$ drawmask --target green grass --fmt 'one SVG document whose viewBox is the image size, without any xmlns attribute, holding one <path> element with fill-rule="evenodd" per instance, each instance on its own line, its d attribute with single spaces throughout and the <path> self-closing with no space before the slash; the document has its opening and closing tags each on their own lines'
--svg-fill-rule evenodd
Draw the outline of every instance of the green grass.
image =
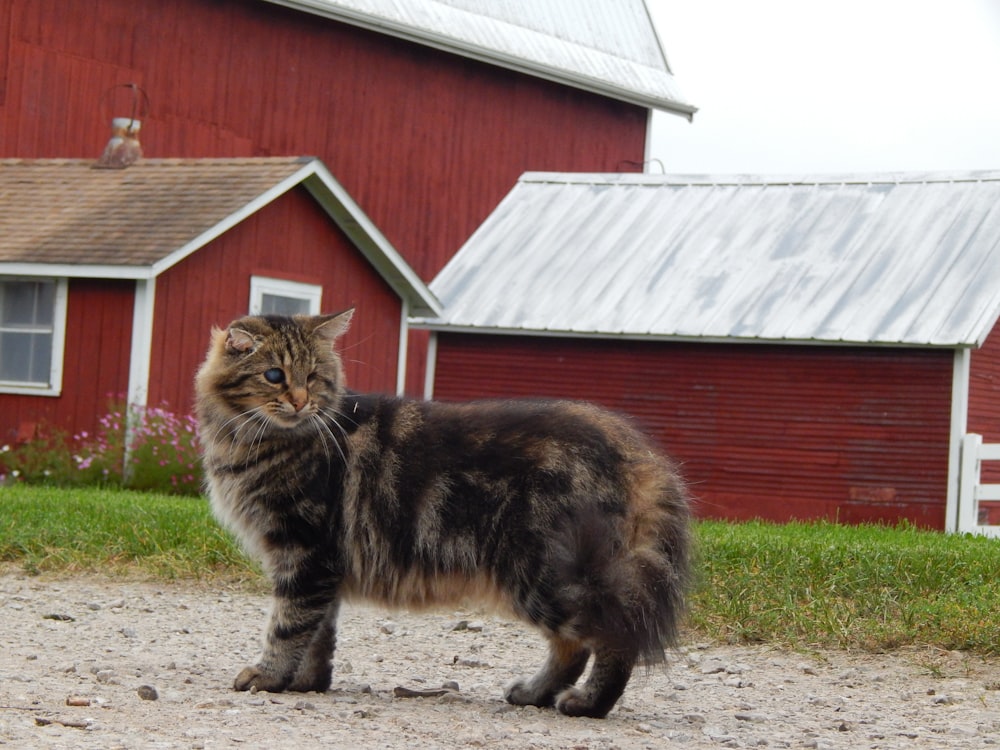
<svg viewBox="0 0 1000 750">
<path fill-rule="evenodd" d="M 964 650 L 984 654 L 1000 655 L 1000 540 L 941 534 L 908 527 L 842 526 L 831 524 L 788 524 L 699 522 L 696 527 L 698 546 L 698 579 L 688 617 L 691 638 L 742 643 L 766 642 L 802 648 L 833 647 L 876 651 L 911 645 Z M 15 485 L 0 488 L 0 563 L 33 573 L 64 574 L 80 572 L 191 580 L 228 580 L 261 587 L 261 575 L 212 519 L 206 500 L 108 489 L 73 489 Z"/>
<path fill-rule="evenodd" d="M 700 544 L 699 582 L 689 616 L 693 628 L 716 639 L 734 642 L 777 642 L 805 647 L 830 646 L 878 651 L 911 644 L 1000 655 L 1000 540 L 923 531 L 910 527 L 846 526 L 824 523 L 776 525 L 757 522 L 740 524 L 704 522 L 697 525 Z"/>
<path fill-rule="evenodd" d="M 14 564 L 31 573 L 104 572 L 118 575 L 135 574 L 148 577 L 197 579 L 221 576 L 235 580 L 256 578 L 259 574 L 212 518 L 206 499 L 102 488 L 72 488 L 14 485 L 0 488 L 0 563 Z"/>
</svg>

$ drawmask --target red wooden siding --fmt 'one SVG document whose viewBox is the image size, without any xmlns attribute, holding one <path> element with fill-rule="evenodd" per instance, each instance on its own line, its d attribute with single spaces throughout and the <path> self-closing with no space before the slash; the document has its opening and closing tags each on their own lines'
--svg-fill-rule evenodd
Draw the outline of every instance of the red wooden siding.
<svg viewBox="0 0 1000 750">
<path fill-rule="evenodd" d="M 1000 329 L 1000 324 L 997 324 L 981 349 L 972 351 L 971 360 L 968 431 L 982 434 L 986 442 L 1000 442 Z"/>
<path fill-rule="evenodd" d="M 946 493 L 952 363 L 951 351 L 751 345 L 716 345 L 440 334 L 434 397 L 461 400 L 483 397 L 544 396 L 588 399 L 631 414 L 679 460 L 699 500 L 699 513 L 709 517 L 785 519 L 827 518 L 850 522 L 907 519 L 924 526 L 942 528 Z"/>
<path fill-rule="evenodd" d="M 987 443 L 1000 443 L 1000 329 L 1000 324 L 996 324 L 992 333 L 981 348 L 972 352 L 971 360 L 968 431 L 981 434 Z M 1000 483 L 1000 462 L 988 461 L 982 464 L 981 478 L 985 483 Z M 990 503 L 990 523 L 1000 523 L 1000 503 Z"/>
<path fill-rule="evenodd" d="M 130 281 L 115 281 L 70 279 L 69 287 L 62 396 L 56 397 L 0 394 L 0 442 L 6 443 L 14 440 L 22 428 L 30 430 L 28 425 L 55 427 L 71 433 L 83 430 L 93 431 L 112 398 L 124 398 L 128 387 L 129 365 L 133 308 L 134 283 Z"/>
<path fill-rule="evenodd" d="M 212 325 L 221 327 L 249 311 L 250 276 L 259 275 L 323 285 L 323 311 L 332 312 L 357 307 L 352 327 L 342 341 L 348 383 L 357 389 L 395 391 L 396 383 L 401 307 L 397 296 L 301 186 L 259 211 L 158 278 L 149 401 L 151 405 L 166 404 L 177 411 L 188 412 L 192 403 L 194 373 L 204 357 Z"/>
<path fill-rule="evenodd" d="M 136 81 L 149 95 L 152 107 L 143 119 L 141 138 L 147 157 L 318 155 L 425 282 L 430 281 L 525 171 L 639 171 L 644 152 L 647 110 L 641 108 L 256 0 L 173 0 L 106 0 L 98 4 L 66 3 L 61 0 L 11 0 L 9 25 L 0 26 L 0 48 L 10 46 L 5 69 L 0 69 L 0 157 L 98 157 L 109 136 L 110 116 L 131 113 L 131 97 L 119 84 Z M 417 332 L 410 347 L 408 391 L 422 392 L 426 336 Z"/>
<path fill-rule="evenodd" d="M 134 80 L 148 92 L 152 104 L 140 134 L 147 156 L 174 157 L 308 154 L 319 156 L 423 278 L 431 279 L 525 170 L 636 171 L 644 153 L 646 114 L 644 109 L 263 2 L 242 0 L 106 0 L 100 3 L 67 3 L 62 0 L 12 0 L 9 25 L 0 26 L 1 44 L 10 47 L 0 103 L 0 157 L 96 157 L 108 139 L 111 115 L 129 115 L 131 98 L 123 88 L 106 95 L 115 85 Z"/>
</svg>

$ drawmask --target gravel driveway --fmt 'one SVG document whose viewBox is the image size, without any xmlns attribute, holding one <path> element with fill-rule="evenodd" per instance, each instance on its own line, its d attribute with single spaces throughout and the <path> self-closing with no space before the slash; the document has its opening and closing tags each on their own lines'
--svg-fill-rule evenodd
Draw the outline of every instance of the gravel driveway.
<svg viewBox="0 0 1000 750">
<path fill-rule="evenodd" d="M 689 644 L 674 656 L 671 668 L 636 673 L 622 700 L 606 720 L 570 719 L 548 710 L 508 706 L 501 698 L 505 683 L 541 664 L 545 645 L 531 629 L 480 612 L 404 613 L 348 605 L 342 615 L 333 689 L 324 694 L 236 693 L 229 688 L 236 673 L 256 658 L 268 606 L 267 597 L 238 588 L 185 583 L 148 583 L 89 577 L 49 579 L 9 574 L 0 576 L 0 744 L 20 748 L 388 748 L 575 748 L 579 749 L 760 747 L 781 748 L 976 748 L 1000 746 L 1000 660 L 929 650 L 906 650 L 880 655 Z"/>
</svg>

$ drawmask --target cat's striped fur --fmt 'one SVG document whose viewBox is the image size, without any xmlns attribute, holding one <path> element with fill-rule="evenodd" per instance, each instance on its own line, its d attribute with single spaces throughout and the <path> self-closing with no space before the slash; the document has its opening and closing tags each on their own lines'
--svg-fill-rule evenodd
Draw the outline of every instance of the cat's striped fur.
<svg viewBox="0 0 1000 750">
<path fill-rule="evenodd" d="M 237 675 L 235 689 L 322 691 L 330 686 L 338 606 L 343 598 L 357 597 L 395 607 L 454 606 L 467 599 L 496 606 L 538 627 L 550 641 L 550 656 L 537 674 L 509 686 L 506 699 L 517 704 L 552 705 L 569 715 L 605 716 L 621 695 L 636 662 L 659 662 L 676 635 L 689 568 L 688 499 L 674 467 L 622 418 L 587 404 L 561 401 L 506 401 L 448 404 L 348 392 L 334 342 L 350 323 L 351 311 L 334 316 L 246 317 L 213 334 L 208 356 L 197 377 L 197 406 L 208 486 L 215 514 L 262 563 L 273 584 L 274 604 L 261 660 Z M 591 655 L 595 663 L 585 684 L 575 686 Z"/>
</svg>

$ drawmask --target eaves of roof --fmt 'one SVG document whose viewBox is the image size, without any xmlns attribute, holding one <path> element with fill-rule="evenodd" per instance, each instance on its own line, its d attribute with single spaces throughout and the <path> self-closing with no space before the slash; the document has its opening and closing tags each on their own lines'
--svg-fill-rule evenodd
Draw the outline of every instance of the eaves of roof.
<svg viewBox="0 0 1000 750">
<path fill-rule="evenodd" d="M 475 60 L 648 108 L 659 109 L 691 119 L 698 109 L 683 97 L 663 54 L 660 41 L 643 0 L 643 23 L 648 32 L 643 40 L 656 45 L 655 60 L 639 60 L 626 48 L 610 51 L 593 44 L 575 42 L 532 26 L 530 18 L 519 24 L 508 23 L 489 15 L 435 0 L 412 0 L 408 3 L 386 3 L 375 0 L 266 0 L 272 3 L 363 28 Z M 460 18 L 473 19 L 490 27 L 487 35 L 468 32 L 468 23 L 442 23 L 436 14 L 447 13 L 450 22 Z M 580 0 L 567 2 L 567 12 L 580 11 Z"/>
</svg>

